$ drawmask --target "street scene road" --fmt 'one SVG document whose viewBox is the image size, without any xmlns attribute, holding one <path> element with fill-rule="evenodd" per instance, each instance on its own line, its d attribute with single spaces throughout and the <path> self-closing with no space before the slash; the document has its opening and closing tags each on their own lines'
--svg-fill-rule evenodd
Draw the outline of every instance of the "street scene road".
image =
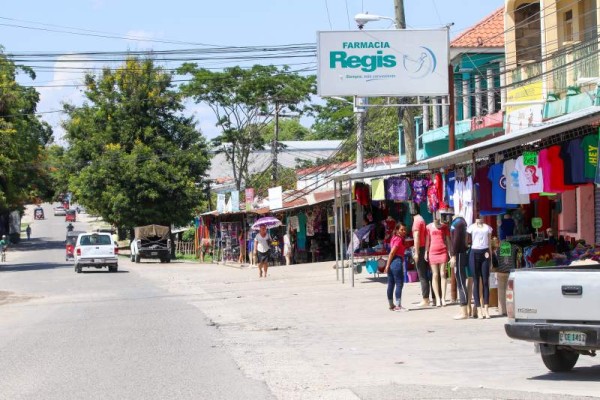
<svg viewBox="0 0 600 400">
<path fill-rule="evenodd" d="M 600 366 L 594 358 L 582 357 L 572 373 L 549 373 L 529 343 L 510 340 L 503 331 L 504 319 L 453 321 L 456 306 L 418 310 L 415 305 L 419 300 L 417 283 L 406 285 L 404 297 L 411 311 L 404 314 L 387 310 L 384 279 L 359 274 L 354 288 L 337 280 L 331 262 L 270 268 L 268 279 L 260 279 L 256 268 L 234 268 L 214 264 L 145 262 L 133 265 L 126 257 L 120 257 L 119 273 L 109 273 L 104 269 L 75 274 L 71 263 L 64 260 L 64 217 L 53 217 L 50 206 L 46 206 L 46 220 L 32 223 L 32 239 L 11 250 L 0 271 L 0 355 L 0 398 L 12 399 L 127 398 L 152 399 L 176 398 L 203 399 L 239 398 L 322 399 L 468 398 L 557 399 L 600 396 Z M 86 222 L 76 222 L 76 230 L 90 228 Z"/>
</svg>

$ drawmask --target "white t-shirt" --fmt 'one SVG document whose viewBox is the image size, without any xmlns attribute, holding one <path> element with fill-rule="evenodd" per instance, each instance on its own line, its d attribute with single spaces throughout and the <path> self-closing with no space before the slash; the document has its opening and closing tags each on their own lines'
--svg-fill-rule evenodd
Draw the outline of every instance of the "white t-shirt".
<svg viewBox="0 0 600 400">
<path fill-rule="evenodd" d="M 264 253 L 270 250 L 270 243 L 271 239 L 269 234 L 268 231 L 264 237 L 262 237 L 260 233 L 257 234 L 254 240 L 255 244 L 255 249 L 259 252 Z"/>
<path fill-rule="evenodd" d="M 467 231 L 471 236 L 471 248 L 476 250 L 485 249 L 489 249 L 489 236 L 492 232 L 492 228 L 486 224 L 481 224 L 481 226 L 475 223 L 468 226 Z"/>
<path fill-rule="evenodd" d="M 457 216 L 463 216 L 462 211 L 463 213 L 463 209 L 462 205 L 463 199 L 462 194 L 463 196 L 464 183 L 460 180 L 456 179 L 455 182 L 455 186 L 453 196 L 454 210 L 454 214 Z"/>
<path fill-rule="evenodd" d="M 516 168 L 516 160 L 508 160 L 504 162 L 503 169 L 503 174 L 506 180 L 506 204 L 529 204 L 529 194 L 521 194 L 519 191 L 519 172 Z"/>
<path fill-rule="evenodd" d="M 519 186 L 519 193 L 524 194 L 541 193 L 543 190 L 543 170 L 537 165 L 525 166 L 523 160 L 523 156 L 521 156 L 516 159 L 515 167 L 518 172 Z"/>
<path fill-rule="evenodd" d="M 463 200 L 463 211 L 462 209 L 463 216 L 467 224 L 473 224 L 473 200 L 472 196 L 473 190 L 473 183 L 472 178 L 473 177 L 469 176 L 466 181 L 464 185 L 464 189 L 462 194 Z"/>
</svg>

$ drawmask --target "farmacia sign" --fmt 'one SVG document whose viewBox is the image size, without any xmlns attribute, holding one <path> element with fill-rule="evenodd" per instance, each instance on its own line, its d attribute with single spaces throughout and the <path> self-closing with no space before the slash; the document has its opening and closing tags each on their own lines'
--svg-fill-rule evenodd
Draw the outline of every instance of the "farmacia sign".
<svg viewBox="0 0 600 400">
<path fill-rule="evenodd" d="M 447 95 L 448 87 L 447 67 L 448 63 L 448 34 L 446 30 L 408 31 L 404 30 L 386 31 L 319 32 L 318 45 L 319 52 L 318 91 L 320 96 L 428 96 Z"/>
</svg>

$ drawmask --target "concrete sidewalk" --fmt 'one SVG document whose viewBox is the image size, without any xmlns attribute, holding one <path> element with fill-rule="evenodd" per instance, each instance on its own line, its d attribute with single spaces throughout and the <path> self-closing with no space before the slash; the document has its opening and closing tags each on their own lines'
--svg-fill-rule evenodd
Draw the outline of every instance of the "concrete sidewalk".
<svg viewBox="0 0 600 400">
<path fill-rule="evenodd" d="M 509 340 L 504 331 L 505 318 L 452 320 L 459 307 L 418 309 L 416 305 L 421 300 L 419 283 L 405 284 L 402 304 L 414 310 L 407 312 L 388 311 L 385 274 L 376 279 L 365 272 L 356 276 L 355 288 L 337 281 L 333 262 L 271 267 L 267 278 L 259 278 L 257 267 L 229 268 L 221 265 L 174 262 L 169 265 L 150 263 L 135 264 L 125 261 L 121 268 L 132 270 L 197 306 L 206 316 L 207 322 L 222 333 L 223 344 L 232 354 L 245 373 L 257 379 L 265 380 L 273 392 L 281 399 L 339 398 L 343 399 L 362 398 L 455 398 L 563 398 L 568 394 L 575 396 L 600 396 L 600 367 L 590 357 L 581 357 L 573 374 L 550 374 L 529 343 Z M 418 388 L 438 387 L 434 397 Z M 402 397 L 394 390 L 403 386 Z M 404 391 L 411 385 L 413 396 Z"/>
</svg>

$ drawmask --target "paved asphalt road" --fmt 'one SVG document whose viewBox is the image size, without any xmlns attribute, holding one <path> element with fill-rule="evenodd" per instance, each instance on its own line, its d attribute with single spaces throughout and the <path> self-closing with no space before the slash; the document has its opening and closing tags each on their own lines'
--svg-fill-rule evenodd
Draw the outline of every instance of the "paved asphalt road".
<svg viewBox="0 0 600 400">
<path fill-rule="evenodd" d="M 53 217 L 50 205 L 45 205 L 46 220 L 32 223 L 33 239 L 8 254 L 7 263 L 0 266 L 0 305 L 0 399 L 263 399 L 274 398 L 265 383 L 246 377 L 216 337 L 219 333 L 209 325 L 199 309 L 159 288 L 122 265 L 119 273 L 109 273 L 104 270 L 75 274 L 71 263 L 65 262 L 64 240 L 65 226 L 64 217 Z M 87 229 L 84 223 L 76 222 L 76 230 Z"/>
</svg>

